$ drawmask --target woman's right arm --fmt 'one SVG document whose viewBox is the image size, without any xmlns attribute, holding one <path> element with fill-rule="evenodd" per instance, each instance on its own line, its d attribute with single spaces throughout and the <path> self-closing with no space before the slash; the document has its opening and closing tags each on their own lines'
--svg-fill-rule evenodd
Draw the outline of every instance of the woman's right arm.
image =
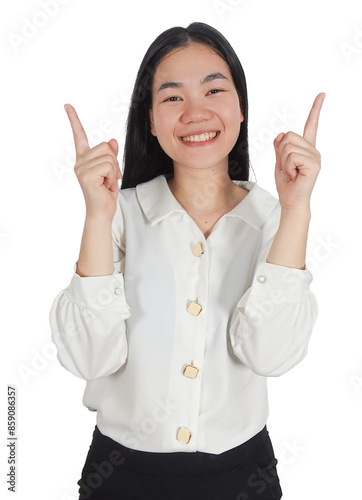
<svg viewBox="0 0 362 500">
<path fill-rule="evenodd" d="M 75 172 L 82 188 L 86 204 L 86 215 L 79 257 L 74 270 L 74 274 L 68 286 L 59 292 L 53 302 L 49 317 L 53 340 L 57 347 L 58 358 L 62 366 L 77 376 L 86 380 L 92 380 L 115 373 L 126 361 L 128 346 L 125 321 L 132 312 L 125 299 L 123 275 L 121 268 L 126 252 L 121 243 L 121 235 L 123 231 L 123 218 L 118 198 L 118 187 L 117 178 L 121 177 L 119 166 L 116 157 L 118 150 L 118 144 L 102 143 L 92 149 L 89 148 L 87 139 L 74 108 L 69 107 L 67 111 L 72 126 L 76 148 L 77 160 L 75 167 Z"/>
<path fill-rule="evenodd" d="M 86 217 L 83 232 L 79 256 L 77 263 L 77 272 L 79 276 L 83 277 L 109 275 L 113 273 L 114 262 L 113 264 L 112 242 L 111 233 L 112 221 L 105 220 Z"/>
</svg>

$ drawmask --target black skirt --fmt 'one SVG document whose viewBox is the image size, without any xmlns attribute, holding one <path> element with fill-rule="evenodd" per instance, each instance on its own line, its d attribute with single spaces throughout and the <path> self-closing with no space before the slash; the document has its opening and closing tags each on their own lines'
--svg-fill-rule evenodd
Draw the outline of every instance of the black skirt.
<svg viewBox="0 0 362 500">
<path fill-rule="evenodd" d="M 277 461 L 266 426 L 256 435 L 244 443 L 220 454 L 212 454 L 201 452 L 183 452 L 161 453 L 147 452 L 130 449 L 103 435 L 96 426 L 93 435 L 93 439 L 86 458 L 79 483 L 79 500 L 183 500 L 191 498 L 196 500 L 273 500 L 282 498 L 282 492 L 276 468 Z"/>
</svg>

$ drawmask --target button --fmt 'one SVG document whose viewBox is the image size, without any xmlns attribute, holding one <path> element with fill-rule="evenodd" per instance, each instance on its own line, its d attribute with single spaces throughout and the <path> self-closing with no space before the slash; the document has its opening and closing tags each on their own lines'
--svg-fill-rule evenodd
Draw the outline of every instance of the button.
<svg viewBox="0 0 362 500">
<path fill-rule="evenodd" d="M 195 316 L 198 316 L 200 313 L 202 309 L 202 306 L 196 302 L 194 301 L 192 301 L 187 308 L 187 311 L 191 314 Z"/>
<path fill-rule="evenodd" d="M 266 279 L 267 278 L 263 275 L 259 275 L 257 278 L 257 280 L 261 283 L 265 283 Z"/>
<path fill-rule="evenodd" d="M 183 373 L 183 375 L 189 378 L 194 379 L 195 379 L 198 373 L 198 368 L 192 365 L 187 365 L 184 370 Z"/>
<path fill-rule="evenodd" d="M 120 295 L 122 292 L 120 288 L 115 288 L 114 293 L 118 295 Z"/>
<path fill-rule="evenodd" d="M 186 428 L 182 427 L 179 427 L 177 430 L 176 438 L 180 441 L 187 444 L 190 440 L 191 436 L 191 432 Z"/>
<path fill-rule="evenodd" d="M 203 246 L 201 242 L 199 242 L 193 246 L 193 254 L 197 257 L 198 257 L 204 253 Z"/>
</svg>

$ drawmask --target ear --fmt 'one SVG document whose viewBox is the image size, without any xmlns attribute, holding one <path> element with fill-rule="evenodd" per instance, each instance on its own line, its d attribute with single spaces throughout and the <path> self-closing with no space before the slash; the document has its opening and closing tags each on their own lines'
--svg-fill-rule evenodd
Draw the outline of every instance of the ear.
<svg viewBox="0 0 362 500">
<path fill-rule="evenodd" d="M 150 124 L 151 134 L 155 136 L 157 136 L 155 129 L 154 124 L 153 112 L 151 108 L 149 111 Z"/>
</svg>

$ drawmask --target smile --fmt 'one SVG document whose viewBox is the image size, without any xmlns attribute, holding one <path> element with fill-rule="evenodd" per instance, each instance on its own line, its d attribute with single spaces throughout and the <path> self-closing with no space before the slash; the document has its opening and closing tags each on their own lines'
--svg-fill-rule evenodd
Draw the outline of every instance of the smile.
<svg viewBox="0 0 362 500">
<path fill-rule="evenodd" d="M 182 137 L 180 139 L 185 142 L 203 142 L 211 140 L 215 138 L 219 133 L 219 131 L 215 132 L 205 132 L 200 135 L 193 135 Z"/>
</svg>

